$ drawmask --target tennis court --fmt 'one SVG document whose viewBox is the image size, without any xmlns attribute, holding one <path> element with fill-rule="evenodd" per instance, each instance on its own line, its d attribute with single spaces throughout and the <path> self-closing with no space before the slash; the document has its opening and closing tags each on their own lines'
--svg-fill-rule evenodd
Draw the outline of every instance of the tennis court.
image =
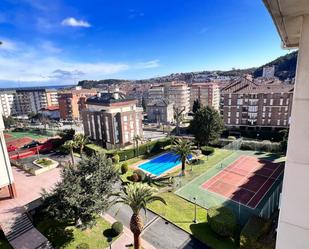
<svg viewBox="0 0 309 249">
<path fill-rule="evenodd" d="M 279 205 L 279 196 L 281 191 L 284 166 L 284 158 L 280 158 L 273 154 L 250 151 L 241 151 L 237 150 L 197 177 L 184 185 L 180 184 L 180 188 L 175 191 L 177 195 L 192 202 L 196 201 L 197 204 L 207 209 L 216 206 L 226 206 L 235 212 L 241 224 L 244 224 L 252 214 L 259 215 L 263 213 L 267 218 L 273 209 Z"/>
<path fill-rule="evenodd" d="M 283 172 L 284 167 L 283 163 L 273 163 L 270 161 L 251 156 L 241 156 L 241 157 L 200 186 L 206 191 L 209 191 L 254 209 L 260 202 L 278 178 Z"/>
</svg>

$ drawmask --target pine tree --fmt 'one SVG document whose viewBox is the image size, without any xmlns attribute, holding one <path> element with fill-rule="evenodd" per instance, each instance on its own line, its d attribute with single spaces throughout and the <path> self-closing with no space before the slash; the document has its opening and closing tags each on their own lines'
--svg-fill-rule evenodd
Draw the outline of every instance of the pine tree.
<svg viewBox="0 0 309 249">
<path fill-rule="evenodd" d="M 201 107 L 199 99 L 198 99 L 194 100 L 194 101 L 192 109 L 193 113 L 196 113 Z"/>
<path fill-rule="evenodd" d="M 193 119 L 190 123 L 190 130 L 195 137 L 196 141 L 201 145 L 207 145 L 212 141 L 218 138 L 221 134 L 224 129 L 224 124 L 222 119 L 217 111 L 211 107 L 207 106 L 202 108 L 196 112 Z"/>
<path fill-rule="evenodd" d="M 95 224 L 95 217 L 108 208 L 109 202 L 108 198 L 112 192 L 112 187 L 116 177 L 116 172 L 111 160 L 106 158 L 105 154 L 97 154 L 90 157 L 85 157 L 78 163 L 77 167 L 70 167 L 64 168 L 61 174 L 62 179 L 50 194 L 43 193 L 44 204 L 49 214 L 55 219 L 61 222 L 73 221 L 76 226 L 82 225 L 84 227 L 90 226 Z"/>
</svg>

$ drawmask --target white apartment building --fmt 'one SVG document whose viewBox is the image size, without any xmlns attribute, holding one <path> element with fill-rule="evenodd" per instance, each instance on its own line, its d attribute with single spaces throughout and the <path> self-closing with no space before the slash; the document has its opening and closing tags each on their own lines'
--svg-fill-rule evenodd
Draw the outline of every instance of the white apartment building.
<svg viewBox="0 0 309 249">
<path fill-rule="evenodd" d="M 309 117 L 308 117 L 309 103 L 309 4 L 308 0 L 264 0 L 265 5 L 270 13 L 278 31 L 284 48 L 299 48 L 296 75 L 293 103 L 286 161 L 280 210 L 279 221 L 277 232 L 277 238 L 276 249 L 302 249 L 309 248 L 309 169 L 309 155 L 308 151 L 309 145 Z"/>
<path fill-rule="evenodd" d="M 188 113 L 190 110 L 190 89 L 186 83 L 177 83 L 173 82 L 166 85 L 166 87 L 167 99 L 172 103 L 174 103 L 174 108 L 178 108 L 180 110 L 184 109 L 184 115 Z"/>
<path fill-rule="evenodd" d="M 15 103 L 16 101 L 15 96 L 16 92 L 13 90 L 9 91 L 11 90 L 5 91 L 7 90 L 2 90 L 4 91 L 0 91 L 0 112 L 3 116 L 7 117 L 16 113 L 15 107 Z"/>
<path fill-rule="evenodd" d="M 195 100 L 199 100 L 201 106 L 212 106 L 214 109 L 219 110 L 220 104 L 220 91 L 218 83 L 208 82 L 206 83 L 195 83 L 190 86 L 190 108 L 192 111 L 193 104 Z"/>
<path fill-rule="evenodd" d="M 163 85 L 159 85 L 157 86 L 152 86 L 148 91 L 148 98 L 150 101 L 161 100 L 167 97 L 166 96 L 165 87 Z"/>
</svg>

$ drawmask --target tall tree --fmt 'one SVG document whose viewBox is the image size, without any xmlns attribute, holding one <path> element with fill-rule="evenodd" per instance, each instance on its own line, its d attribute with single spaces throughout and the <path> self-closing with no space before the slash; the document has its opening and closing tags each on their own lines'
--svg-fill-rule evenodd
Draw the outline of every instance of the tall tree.
<svg viewBox="0 0 309 249">
<path fill-rule="evenodd" d="M 199 99 L 195 99 L 197 100 L 194 100 L 192 109 L 193 113 L 196 113 L 201 107 Z"/>
<path fill-rule="evenodd" d="M 75 164 L 74 153 L 74 149 L 77 148 L 77 145 L 75 141 L 73 140 L 69 140 L 65 142 L 63 146 L 66 150 L 68 150 L 71 156 L 71 162 L 74 167 Z"/>
<path fill-rule="evenodd" d="M 144 97 L 142 97 L 142 102 L 141 102 L 144 113 L 146 110 L 146 101 Z"/>
<path fill-rule="evenodd" d="M 90 226 L 94 224 L 97 215 L 105 211 L 109 205 L 109 197 L 112 193 L 113 188 L 113 184 L 116 179 L 116 172 L 111 160 L 106 158 L 105 154 L 97 154 L 90 157 L 85 157 L 79 162 L 78 167 L 64 167 L 61 174 L 61 181 L 57 183 L 55 187 L 51 193 L 43 193 L 44 206 L 50 215 L 61 222 L 73 221 L 76 226 L 80 225 L 84 227 Z"/>
<path fill-rule="evenodd" d="M 139 156 L 139 141 L 143 140 L 142 139 L 139 135 L 135 135 L 133 138 L 135 149 L 136 151 L 135 152 L 136 156 Z"/>
<path fill-rule="evenodd" d="M 124 188 L 124 192 L 116 194 L 117 198 L 118 197 L 114 204 L 121 203 L 127 205 L 131 208 L 133 213 L 130 222 L 130 229 L 134 236 L 134 249 L 140 249 L 141 247 L 140 236 L 143 230 L 144 225 L 143 224 L 143 220 L 139 212 L 143 209 L 146 212 L 147 205 L 155 201 L 160 201 L 166 205 L 165 199 L 156 195 L 155 194 L 157 190 L 151 187 L 146 184 L 138 183 L 133 184 L 129 184 Z"/>
<path fill-rule="evenodd" d="M 289 130 L 290 129 L 284 129 L 286 130 L 281 130 L 280 132 L 282 135 L 282 139 L 280 143 L 280 147 L 282 152 L 285 153 L 286 153 L 287 149 L 288 142 Z"/>
<path fill-rule="evenodd" d="M 190 130 L 195 137 L 196 141 L 201 145 L 207 145 L 212 141 L 218 138 L 221 134 L 224 129 L 224 123 L 218 112 L 213 108 L 208 106 L 202 108 L 196 112 L 193 119 L 190 123 Z"/>
<path fill-rule="evenodd" d="M 89 138 L 83 134 L 82 133 L 78 133 L 74 135 L 74 140 L 76 144 L 76 145 L 79 149 L 80 150 L 80 154 L 81 158 L 83 156 L 83 152 L 85 145 L 89 143 Z"/>
<path fill-rule="evenodd" d="M 9 116 L 7 117 L 3 116 L 3 120 L 5 128 L 8 129 L 12 127 L 12 126 L 16 124 L 16 121 L 13 117 Z"/>
<path fill-rule="evenodd" d="M 194 144 L 190 141 L 186 139 L 177 138 L 179 139 L 175 139 L 173 143 L 172 148 L 173 153 L 179 156 L 182 166 L 181 171 L 182 169 L 182 176 L 186 175 L 185 174 L 185 172 L 186 162 L 189 156 L 195 153 L 194 150 Z"/>
<path fill-rule="evenodd" d="M 185 108 L 180 109 L 178 108 L 174 108 L 174 119 L 176 123 L 176 135 L 179 135 L 180 133 L 180 125 L 183 120 L 183 119 Z"/>
</svg>

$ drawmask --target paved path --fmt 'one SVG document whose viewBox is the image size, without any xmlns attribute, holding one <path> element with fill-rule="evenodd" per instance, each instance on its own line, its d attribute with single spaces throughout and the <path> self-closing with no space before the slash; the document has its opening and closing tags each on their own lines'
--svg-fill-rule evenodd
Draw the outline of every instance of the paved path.
<svg viewBox="0 0 309 249">
<path fill-rule="evenodd" d="M 112 248 L 117 249 L 123 249 L 128 247 L 128 245 L 133 244 L 133 237 L 132 233 L 128 227 L 126 226 L 124 226 L 123 234 L 116 240 L 112 243 Z M 157 249 L 154 247 L 149 243 L 146 240 L 142 239 L 141 242 L 143 248 L 146 249 Z M 117 220 L 107 213 L 103 215 L 103 218 L 111 224 L 117 221 Z"/>
<path fill-rule="evenodd" d="M 143 219 L 145 224 L 144 230 L 142 234 L 142 239 L 154 247 L 151 248 L 164 249 L 212 249 L 193 237 L 188 233 L 184 231 L 176 226 L 168 222 L 164 219 L 158 216 L 151 211 L 147 210 L 146 215 L 142 212 Z M 132 212 L 129 207 L 120 204 L 111 208 L 107 213 L 111 216 L 124 224 L 124 226 L 129 227 L 130 218 L 132 214 Z"/>
</svg>

